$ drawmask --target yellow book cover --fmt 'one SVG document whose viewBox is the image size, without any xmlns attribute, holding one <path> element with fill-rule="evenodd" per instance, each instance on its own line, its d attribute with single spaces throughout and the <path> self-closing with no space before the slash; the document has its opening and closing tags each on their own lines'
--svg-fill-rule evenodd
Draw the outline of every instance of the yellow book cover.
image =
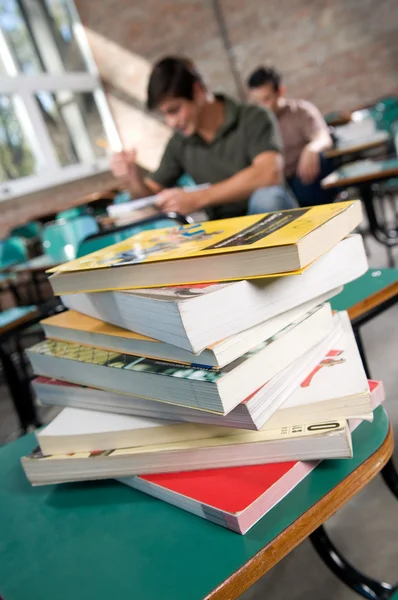
<svg viewBox="0 0 398 600">
<path fill-rule="evenodd" d="M 250 216 L 191 224 L 164 229 L 144 231 L 126 240 L 78 259 L 69 262 L 49 270 L 49 272 L 58 274 L 139 264 L 209 256 L 220 254 L 232 253 L 297 245 L 303 238 L 345 211 L 357 210 L 358 201 L 350 201 L 306 208 L 302 208 Z"/>
<path fill-rule="evenodd" d="M 158 340 L 112 325 L 100 320 L 77 312 L 73 310 L 68 310 L 45 319 L 40 322 L 43 326 L 47 325 L 66 329 L 70 329 L 87 332 L 87 333 L 118 337 L 128 339 L 153 342 L 158 344 Z"/>
</svg>

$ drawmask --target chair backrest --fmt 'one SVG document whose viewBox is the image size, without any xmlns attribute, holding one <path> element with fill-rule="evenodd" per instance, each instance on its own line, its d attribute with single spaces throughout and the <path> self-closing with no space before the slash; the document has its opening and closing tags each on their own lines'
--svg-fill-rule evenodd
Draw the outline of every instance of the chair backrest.
<svg viewBox="0 0 398 600">
<path fill-rule="evenodd" d="M 0 241 L 0 268 L 4 268 L 24 262 L 28 259 L 28 253 L 25 240 L 22 238 L 17 236 L 13 236 Z"/>
<path fill-rule="evenodd" d="M 375 102 L 375 107 L 383 110 L 398 106 L 398 96 L 386 96 L 378 99 L 376 103 Z"/>
<path fill-rule="evenodd" d="M 37 221 L 32 221 L 26 224 L 13 228 L 11 232 L 11 236 L 18 236 L 26 239 L 30 239 L 34 238 L 39 237 L 42 229 L 41 223 Z"/>
<path fill-rule="evenodd" d="M 99 226 L 95 218 L 89 215 L 84 215 L 65 221 L 56 221 L 44 226 L 42 234 L 42 241 L 44 252 L 52 258 L 54 262 L 64 262 L 76 258 L 79 245 L 84 239 L 93 234 L 98 233 Z"/>
<path fill-rule="evenodd" d="M 123 190 L 125 191 L 121 191 L 116 194 L 113 200 L 113 204 L 121 204 L 132 201 L 132 196 L 128 190 Z"/>
<path fill-rule="evenodd" d="M 187 174 L 183 174 L 178 180 L 177 182 L 177 186 L 185 188 L 190 187 L 194 187 L 197 185 L 196 184 L 194 180 L 191 176 Z"/>
<path fill-rule="evenodd" d="M 59 220 L 65 220 L 74 219 L 77 217 L 85 215 L 88 213 L 88 209 L 86 205 L 82 205 L 80 206 L 74 207 L 64 210 L 57 214 L 56 218 L 57 222 Z"/>
<path fill-rule="evenodd" d="M 77 254 L 78 258 L 122 241 L 139 233 L 146 230 L 166 228 L 188 223 L 189 222 L 186 218 L 174 213 L 166 213 L 166 214 L 146 219 L 135 223 L 92 235 L 81 242 L 78 249 Z"/>
<path fill-rule="evenodd" d="M 379 130 L 390 132 L 391 130 L 391 124 L 398 119 L 398 104 L 385 105 L 382 103 L 378 103 L 372 108 L 368 111 L 371 118 L 374 120 L 376 128 Z"/>
</svg>

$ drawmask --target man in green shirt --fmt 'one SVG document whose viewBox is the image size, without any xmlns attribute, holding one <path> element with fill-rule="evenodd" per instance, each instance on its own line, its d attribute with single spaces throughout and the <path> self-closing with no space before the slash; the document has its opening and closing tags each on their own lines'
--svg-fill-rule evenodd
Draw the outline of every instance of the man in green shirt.
<svg viewBox="0 0 398 600">
<path fill-rule="evenodd" d="M 123 151 L 113 156 L 112 169 L 115 176 L 122 178 L 135 197 L 142 197 L 157 193 L 157 205 L 163 212 L 172 211 L 185 215 L 205 209 L 210 219 L 226 218 L 292 208 L 297 205 L 284 188 L 281 143 L 275 119 L 271 113 L 257 107 L 238 104 L 228 97 L 209 93 L 191 61 L 186 59 L 169 57 L 161 60 L 154 66 L 148 84 L 147 106 L 149 110 L 159 110 L 174 133 L 168 143 L 157 171 L 143 179 L 137 167 L 135 150 Z M 182 174 L 189 174 L 196 184 L 210 184 L 207 188 L 187 192 L 175 185 Z"/>
</svg>

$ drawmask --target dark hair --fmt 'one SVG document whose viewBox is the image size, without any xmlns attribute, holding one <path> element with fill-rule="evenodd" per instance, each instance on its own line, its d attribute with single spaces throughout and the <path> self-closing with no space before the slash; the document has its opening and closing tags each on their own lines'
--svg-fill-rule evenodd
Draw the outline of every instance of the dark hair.
<svg viewBox="0 0 398 600">
<path fill-rule="evenodd" d="M 278 91 L 280 87 L 282 79 L 281 75 L 272 67 L 259 67 L 255 70 L 254 70 L 248 78 L 247 82 L 248 88 L 253 89 L 271 83 L 276 91 Z"/>
<path fill-rule="evenodd" d="M 147 108 L 150 110 L 156 109 L 162 101 L 168 97 L 177 98 L 183 98 L 189 100 L 193 100 L 193 89 L 196 82 L 202 83 L 202 79 L 200 75 L 196 70 L 194 63 L 189 59 L 182 57 L 165 57 L 155 64 L 152 70 L 149 80 L 147 90 Z"/>
</svg>

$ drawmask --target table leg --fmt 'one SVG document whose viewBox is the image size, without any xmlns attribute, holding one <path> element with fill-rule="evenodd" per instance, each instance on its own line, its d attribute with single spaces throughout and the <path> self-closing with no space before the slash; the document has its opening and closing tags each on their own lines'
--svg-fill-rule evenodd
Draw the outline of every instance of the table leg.
<svg viewBox="0 0 398 600">
<path fill-rule="evenodd" d="M 43 295 L 41 291 L 41 281 L 40 281 L 43 274 L 44 273 L 40 272 L 32 271 L 31 276 L 33 287 L 35 291 L 35 295 L 36 297 L 35 301 L 37 304 L 41 304 L 45 301 L 43 297 Z"/>
<path fill-rule="evenodd" d="M 394 463 L 392 459 L 390 459 L 383 468 L 381 472 L 381 475 L 384 481 L 390 490 L 398 500 L 398 473 L 395 467 Z"/>
<path fill-rule="evenodd" d="M 377 217 L 374 205 L 374 196 L 372 186 L 372 184 L 365 182 L 359 185 L 360 195 L 364 204 L 369 224 L 370 231 L 377 241 L 388 247 L 394 246 L 398 244 L 397 231 L 393 229 L 390 233 L 382 228 Z"/>
<path fill-rule="evenodd" d="M 3 367 L 4 377 L 10 392 L 11 397 L 20 422 L 21 429 L 25 432 L 30 425 L 38 425 L 39 423 L 34 404 L 34 401 L 30 386 L 29 381 L 21 379 L 10 355 L 4 347 L 0 344 L 0 357 Z"/>
<path fill-rule="evenodd" d="M 387 600 L 394 592 L 394 588 L 390 584 L 373 580 L 353 567 L 332 543 L 323 526 L 319 526 L 309 537 L 312 544 L 317 553 L 326 565 L 330 568 L 333 573 L 351 589 L 361 596 L 370 600 Z"/>
</svg>

